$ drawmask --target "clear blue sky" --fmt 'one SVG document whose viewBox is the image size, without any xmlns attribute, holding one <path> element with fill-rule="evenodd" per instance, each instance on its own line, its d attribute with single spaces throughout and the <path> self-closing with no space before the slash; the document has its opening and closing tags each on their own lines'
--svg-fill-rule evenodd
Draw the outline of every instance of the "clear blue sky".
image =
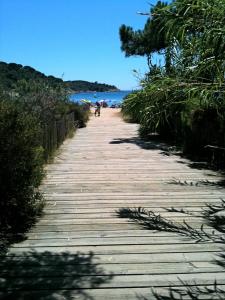
<svg viewBox="0 0 225 300">
<path fill-rule="evenodd" d="M 146 21 L 147 17 L 136 14 L 137 11 L 149 12 L 149 3 L 155 4 L 157 0 L 152 0 L 148 1 L 144 0 L 0 0 L 0 61 L 19 63 L 23 65 L 28 65 L 48 75 L 53 75 L 57 77 L 63 77 L 64 80 L 78 80 L 97 81 L 103 83 L 113 84 L 122 89 L 133 89 L 138 87 L 138 81 L 131 70 L 135 69 L 143 73 L 147 70 L 147 66 L 146 59 L 138 56 L 136 57 L 126 58 L 120 49 L 119 31 L 119 27 L 124 24 L 131 26 L 135 29 L 142 29 Z"/>
</svg>

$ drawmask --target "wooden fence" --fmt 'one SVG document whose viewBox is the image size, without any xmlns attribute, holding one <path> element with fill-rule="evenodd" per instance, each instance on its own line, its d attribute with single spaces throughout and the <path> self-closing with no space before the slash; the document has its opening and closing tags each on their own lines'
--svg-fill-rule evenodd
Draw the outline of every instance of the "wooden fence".
<svg viewBox="0 0 225 300">
<path fill-rule="evenodd" d="M 43 139 L 42 143 L 44 150 L 45 156 L 46 161 L 52 153 L 59 147 L 68 135 L 70 132 L 74 131 L 77 125 L 76 122 L 74 112 L 71 112 L 63 117 L 59 120 L 49 120 L 47 124 L 44 125 L 42 129 L 43 131 Z"/>
</svg>

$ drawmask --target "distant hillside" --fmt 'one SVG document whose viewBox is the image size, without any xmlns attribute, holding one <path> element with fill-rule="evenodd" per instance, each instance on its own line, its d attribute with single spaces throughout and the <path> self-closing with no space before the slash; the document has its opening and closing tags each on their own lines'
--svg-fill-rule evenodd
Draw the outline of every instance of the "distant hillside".
<svg viewBox="0 0 225 300">
<path fill-rule="evenodd" d="M 95 91 L 99 92 L 110 91 L 114 91 L 119 89 L 115 86 L 102 83 L 95 82 L 91 82 L 80 80 L 76 80 L 74 81 L 65 81 L 65 82 L 68 87 L 69 88 L 74 91 Z"/>
<path fill-rule="evenodd" d="M 20 81 L 23 80 L 28 81 L 32 80 L 37 81 L 44 81 L 49 83 L 50 85 L 55 86 L 59 84 L 64 84 L 63 80 L 55 77 L 53 76 L 47 76 L 44 74 L 40 72 L 29 66 L 22 66 L 21 64 L 11 63 L 0 62 L 0 87 L 4 90 L 9 90 L 14 89 L 16 84 Z"/>
<path fill-rule="evenodd" d="M 24 66 L 20 64 L 12 63 L 6 63 L 0 61 L 0 88 L 4 90 L 10 90 L 14 89 L 18 82 L 22 80 L 28 81 L 39 81 L 48 83 L 50 86 L 54 86 L 63 85 L 67 89 L 71 91 L 77 91 L 75 92 L 84 91 L 104 91 L 119 90 L 114 86 L 101 83 L 94 82 L 94 83 L 86 81 L 78 81 L 80 80 L 72 81 L 63 81 L 62 79 L 51 76 L 47 76 L 40 72 L 29 66 Z"/>
</svg>

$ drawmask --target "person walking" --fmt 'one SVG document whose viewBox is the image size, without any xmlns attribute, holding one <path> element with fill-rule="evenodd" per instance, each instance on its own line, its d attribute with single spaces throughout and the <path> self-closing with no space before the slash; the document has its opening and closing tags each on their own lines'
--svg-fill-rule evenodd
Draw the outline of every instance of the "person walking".
<svg viewBox="0 0 225 300">
<path fill-rule="evenodd" d="M 98 101 L 94 104 L 96 105 L 95 110 L 95 117 L 97 116 L 101 116 L 100 115 L 101 106 L 99 102 Z"/>
</svg>

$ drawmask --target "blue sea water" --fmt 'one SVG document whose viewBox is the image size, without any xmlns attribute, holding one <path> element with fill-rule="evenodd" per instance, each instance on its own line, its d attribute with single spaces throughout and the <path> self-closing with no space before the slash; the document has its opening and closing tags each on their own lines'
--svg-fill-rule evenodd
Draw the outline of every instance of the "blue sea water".
<svg viewBox="0 0 225 300">
<path fill-rule="evenodd" d="M 124 97 L 133 91 L 115 91 L 113 92 L 85 92 L 72 94 L 70 95 L 70 99 L 71 101 L 81 103 L 79 102 L 83 99 L 91 101 L 93 103 L 95 103 L 97 101 L 105 100 L 110 108 L 111 105 L 120 105 L 122 102 Z"/>
</svg>

